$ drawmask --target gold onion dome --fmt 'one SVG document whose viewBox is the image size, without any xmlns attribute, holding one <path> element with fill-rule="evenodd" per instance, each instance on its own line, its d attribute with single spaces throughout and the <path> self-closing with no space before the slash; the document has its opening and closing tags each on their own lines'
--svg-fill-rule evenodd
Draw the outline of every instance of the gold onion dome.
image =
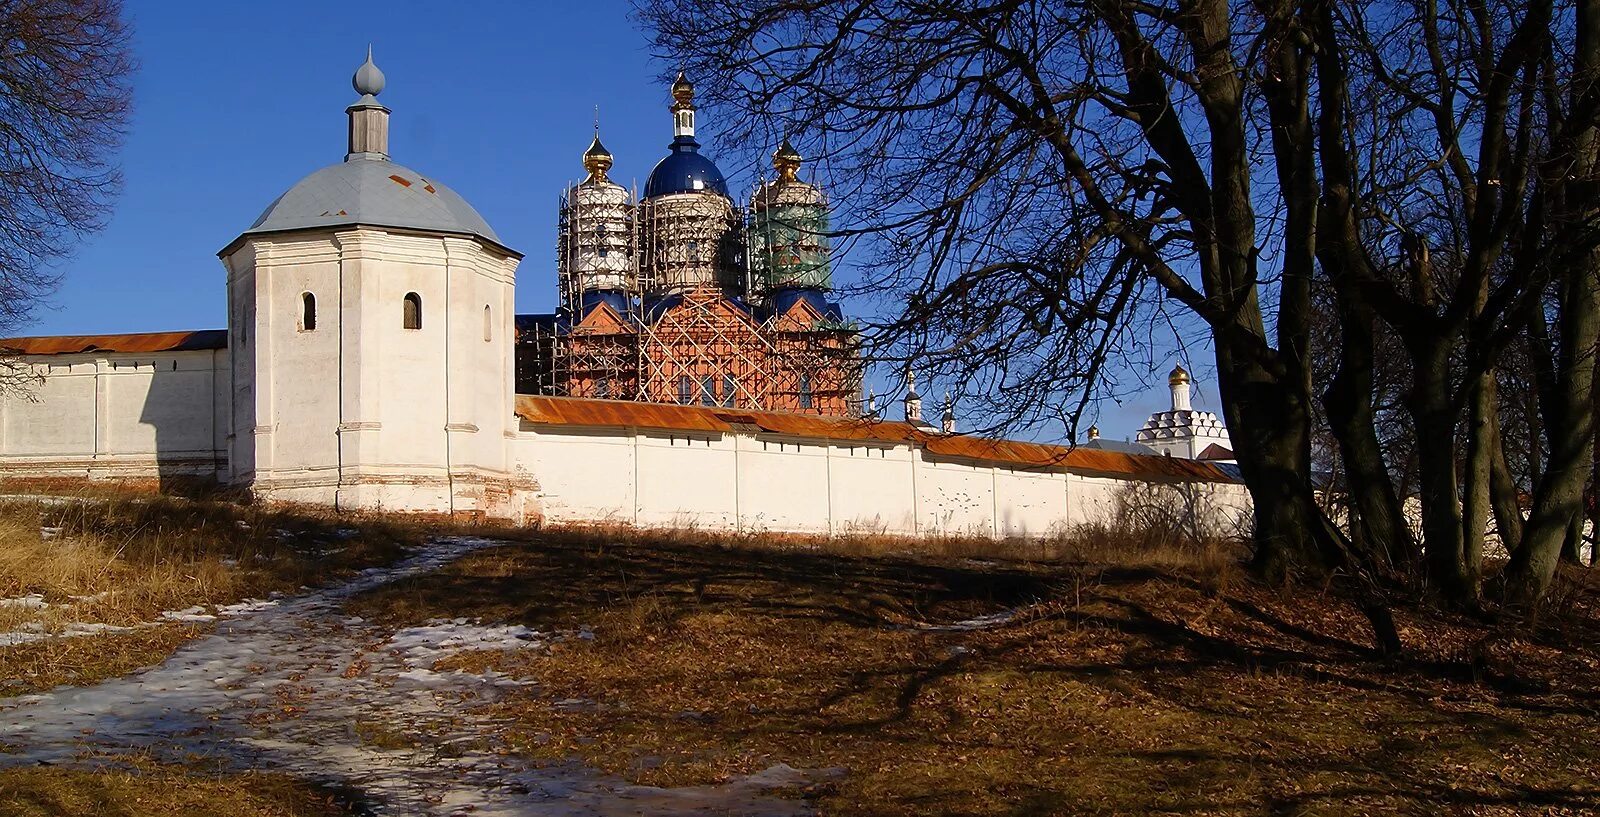
<svg viewBox="0 0 1600 817">
<path fill-rule="evenodd" d="M 601 142 L 597 132 L 591 145 L 583 155 L 583 165 L 595 181 L 605 181 L 607 171 L 613 166 L 613 157 Z"/>
<path fill-rule="evenodd" d="M 671 92 L 674 99 L 679 105 L 687 106 L 692 104 L 694 95 L 694 86 L 687 79 L 684 72 L 680 71 L 671 87 Z"/>
<path fill-rule="evenodd" d="M 778 182 L 796 182 L 798 170 L 804 158 L 794 149 L 786 137 L 781 145 L 773 155 L 773 165 L 778 174 Z"/>
<path fill-rule="evenodd" d="M 1175 386 L 1190 382 L 1190 375 L 1181 365 L 1177 365 L 1172 371 L 1169 377 L 1169 385 Z"/>
</svg>

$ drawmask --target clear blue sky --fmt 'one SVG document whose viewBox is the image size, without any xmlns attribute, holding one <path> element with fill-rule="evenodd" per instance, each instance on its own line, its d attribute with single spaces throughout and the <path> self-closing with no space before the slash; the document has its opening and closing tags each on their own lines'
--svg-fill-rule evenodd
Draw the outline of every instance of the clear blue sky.
<svg viewBox="0 0 1600 817">
<path fill-rule="evenodd" d="M 65 282 L 26 334 L 87 334 L 223 327 L 225 323 L 224 273 L 215 253 L 245 229 L 283 191 L 316 168 L 342 160 L 345 147 L 345 108 L 355 97 L 349 81 L 369 42 L 388 82 L 381 99 L 393 112 L 390 152 L 395 160 L 449 185 L 475 206 L 507 244 L 527 255 L 518 273 L 518 311 L 549 311 L 554 301 L 553 254 L 556 198 L 561 188 L 582 176 L 579 158 L 591 138 L 594 107 L 599 104 L 603 141 L 618 159 L 612 178 L 642 181 L 672 139 L 667 92 L 658 79 L 668 68 L 651 58 L 645 36 L 631 22 L 626 0 L 592 0 L 582 3 L 526 2 L 234 3 L 187 0 L 128 0 L 138 62 L 133 121 L 120 159 L 126 182 L 107 230 L 90 237 L 63 266 Z M 1167 407 L 1166 389 L 1159 387 L 1124 407 L 1104 405 L 1100 424 L 1109 438 L 1129 436 L 1151 410 Z M 747 189 L 750 179 L 724 160 L 733 190 Z M 700 115 L 701 131 L 715 135 L 716 111 Z M 1203 408 L 1207 401 L 1203 382 L 1197 398 Z M 838 274 L 850 278 L 846 257 Z"/>
</svg>

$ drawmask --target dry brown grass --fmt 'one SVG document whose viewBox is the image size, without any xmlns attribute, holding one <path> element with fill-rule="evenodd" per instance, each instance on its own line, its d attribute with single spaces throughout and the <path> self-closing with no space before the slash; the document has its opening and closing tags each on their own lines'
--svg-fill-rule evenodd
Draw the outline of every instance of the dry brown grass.
<svg viewBox="0 0 1600 817">
<path fill-rule="evenodd" d="M 153 496 L 135 498 L 99 495 L 50 500 L 30 499 L 0 500 L 0 599 L 42 598 L 45 607 L 0 602 L 0 633 L 24 630 L 54 634 L 87 624 L 138 628 L 127 631 L 54 638 L 0 647 L 0 695 L 36 690 L 64 683 L 90 683 L 155 662 L 202 629 L 191 626 L 146 626 L 165 611 L 229 603 L 325 582 L 367 566 L 391 562 L 422 537 L 418 527 L 376 519 L 341 519 L 329 514 L 255 508 L 231 503 Z"/>
<path fill-rule="evenodd" d="M 1093 523 L 1037 537 L 992 538 L 978 535 L 942 534 L 914 537 L 887 533 L 855 532 L 834 536 L 772 532 L 760 530 L 728 531 L 692 527 L 642 528 L 620 524 L 578 524 L 546 526 L 540 533 L 574 543 L 647 542 L 653 546 L 662 545 L 723 549 L 786 552 L 928 561 L 976 560 L 983 563 L 1044 564 L 1090 564 L 1179 569 L 1188 574 L 1221 581 L 1234 574 L 1245 547 L 1241 540 L 1221 538 L 1193 539 L 1164 530 Z M 528 531 L 500 530 L 496 535 L 512 539 L 527 538 Z"/>
<path fill-rule="evenodd" d="M 184 643 L 204 632 L 206 628 L 191 624 L 171 623 L 121 632 L 111 632 L 93 636 L 53 639 L 0 648 L 0 695 L 12 694 L 49 689 L 64 685 L 89 685 L 159 663 Z"/>
<path fill-rule="evenodd" d="M 1494 630 L 1424 610 L 1395 611 L 1413 652 L 1403 663 L 1384 662 L 1372 651 L 1365 618 L 1335 592 L 1267 590 L 1204 555 L 1181 567 L 1149 567 L 1150 553 L 1133 554 L 1134 565 L 974 562 L 966 557 L 882 558 L 823 553 L 786 539 L 765 550 L 757 537 L 607 535 L 565 530 L 533 537 L 526 544 L 475 553 L 438 574 L 398 583 L 359 601 L 360 613 L 403 625 L 437 617 L 467 616 L 558 630 L 592 627 L 593 638 L 568 637 L 547 651 L 460 654 L 449 666 L 497 669 L 539 681 L 498 708 L 519 751 L 541 759 L 579 758 L 637 781 L 665 785 L 706 783 L 777 764 L 848 770 L 835 786 L 814 793 L 829 815 L 1220 814 L 1588 814 L 1600 808 L 1600 746 L 1590 736 L 1600 733 L 1600 656 L 1593 603 L 1578 605 L 1583 616 L 1533 633 Z M 980 629 L 930 628 L 1004 610 L 1018 611 L 1009 623 Z M 1082 542 L 1079 553 L 1118 554 L 1115 542 Z"/>
<path fill-rule="evenodd" d="M 31 767 L 0 770 L 0 817 L 60 817 L 64 815 L 93 815 L 97 817 L 280 817 L 330 817 L 355 813 L 335 794 L 287 776 L 268 772 L 212 773 L 147 761 L 136 761 L 130 766 L 121 765 L 96 771 L 53 767 Z"/>
</svg>

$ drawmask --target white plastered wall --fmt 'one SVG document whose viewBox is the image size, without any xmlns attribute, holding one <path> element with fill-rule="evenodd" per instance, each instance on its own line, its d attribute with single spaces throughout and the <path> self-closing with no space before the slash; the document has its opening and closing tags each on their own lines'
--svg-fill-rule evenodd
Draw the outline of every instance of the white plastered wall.
<svg viewBox="0 0 1600 817">
<path fill-rule="evenodd" d="M 21 362 L 37 378 L 22 391 L 0 397 L 0 476 L 27 478 L 156 479 L 179 477 L 225 480 L 228 472 L 228 435 L 231 429 L 230 372 L 226 349 L 148 353 L 83 353 L 25 357 Z"/>
<path fill-rule="evenodd" d="M 230 314 L 236 353 L 235 378 L 243 385 L 237 433 L 251 435 L 250 453 L 238 458 L 237 480 L 264 498 L 365 509 L 444 513 L 477 513 L 520 520 L 526 508 L 527 480 L 511 472 L 506 459 L 506 438 L 513 428 L 513 299 L 516 256 L 474 239 L 358 227 L 247 237 L 222 257 L 229 271 Z M 314 331 L 303 326 L 302 297 L 307 291 L 315 295 L 318 314 Z M 405 326 L 405 302 L 409 293 L 421 300 L 421 327 Z"/>
<path fill-rule="evenodd" d="M 920 446 L 813 439 L 760 433 L 674 432 L 627 428 L 588 428 L 524 423 L 509 444 L 513 464 L 538 478 L 543 519 L 553 522 L 608 522 L 654 527 L 688 527 L 825 534 L 966 535 L 993 537 L 1038 537 L 1057 533 L 1076 525 L 1108 521 L 1127 478 L 931 457 Z M 1203 497 L 1207 521 L 1232 520 L 1249 501 L 1240 486 L 1224 483 L 1184 484 Z"/>
</svg>

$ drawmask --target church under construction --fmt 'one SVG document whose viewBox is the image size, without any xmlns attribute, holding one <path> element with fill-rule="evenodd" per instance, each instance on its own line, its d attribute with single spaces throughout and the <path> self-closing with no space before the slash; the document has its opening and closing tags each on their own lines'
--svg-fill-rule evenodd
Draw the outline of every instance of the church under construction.
<svg viewBox="0 0 1600 817">
<path fill-rule="evenodd" d="M 675 138 L 639 196 L 609 179 L 613 158 L 596 139 L 582 159 L 589 175 L 562 195 L 557 259 L 558 309 L 550 315 L 515 315 L 515 286 L 521 260 L 464 196 L 390 157 L 390 110 L 378 100 L 387 80 L 369 56 L 354 75 L 344 157 L 299 179 L 219 251 L 227 303 L 226 329 L 0 339 L 0 348 L 37 381 L 28 394 L 0 394 L 0 482 L 80 480 L 225 484 L 266 502 L 541 522 L 595 522 L 835 534 L 1035 536 L 1109 518 L 1128 489 L 1177 485 L 1205 523 L 1226 527 L 1248 510 L 1248 497 L 1223 460 L 1226 433 L 1217 417 L 1190 408 L 1188 373 L 1174 371 L 1172 410 L 1153 416 L 1135 444 L 1096 440 L 1074 448 L 958 434 L 950 406 L 938 427 L 922 422 L 920 397 L 908 387 L 903 421 L 861 410 L 862 361 L 855 331 L 832 296 L 827 196 L 802 178 L 802 158 L 785 142 L 774 154 L 775 177 L 736 202 L 719 168 L 698 150 L 692 86 L 681 75 L 671 90 Z"/>
<path fill-rule="evenodd" d="M 798 178 L 803 159 L 786 140 L 773 155 L 775 180 L 757 185 L 746 207 L 732 199 L 723 175 L 695 141 L 694 87 L 681 73 L 672 86 L 674 135 L 669 154 L 651 171 L 642 198 L 608 178 L 614 161 L 597 134 L 582 158 L 587 177 L 560 197 L 557 254 L 558 310 L 552 314 L 517 316 L 517 379 L 521 393 L 686 404 L 839 416 L 860 409 L 861 368 L 854 333 L 837 303 L 828 300 L 831 288 L 827 199 L 819 188 Z"/>
</svg>

